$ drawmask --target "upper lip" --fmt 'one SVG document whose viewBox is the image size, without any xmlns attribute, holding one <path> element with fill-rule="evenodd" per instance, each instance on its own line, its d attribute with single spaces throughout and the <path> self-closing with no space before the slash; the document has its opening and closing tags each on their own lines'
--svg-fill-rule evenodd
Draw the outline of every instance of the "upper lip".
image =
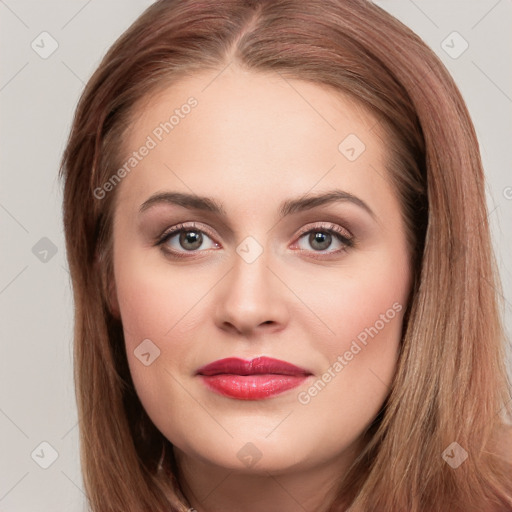
<svg viewBox="0 0 512 512">
<path fill-rule="evenodd" d="M 217 360 L 202 367 L 197 370 L 197 374 L 205 376 L 211 376 L 221 374 L 247 375 L 262 374 L 272 374 L 296 376 L 303 375 L 311 375 L 311 373 L 304 369 L 282 360 L 262 356 L 254 358 L 251 360 L 246 360 L 238 358 L 228 358 Z"/>
</svg>

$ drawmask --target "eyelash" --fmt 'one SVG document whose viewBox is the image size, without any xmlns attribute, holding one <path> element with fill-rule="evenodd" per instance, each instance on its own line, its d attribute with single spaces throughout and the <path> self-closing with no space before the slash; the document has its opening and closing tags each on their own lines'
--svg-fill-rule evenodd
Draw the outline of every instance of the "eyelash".
<svg viewBox="0 0 512 512">
<path fill-rule="evenodd" d="M 301 230 L 297 236 L 297 241 L 294 245 L 305 235 L 316 232 L 328 233 L 333 236 L 345 246 L 334 251 L 325 252 L 310 250 L 298 249 L 298 253 L 312 253 L 311 257 L 318 259 L 322 259 L 343 253 L 355 245 L 355 238 L 345 229 L 341 228 L 335 224 L 326 225 L 319 222 Z M 195 222 L 189 223 L 181 223 L 165 231 L 157 240 L 155 245 L 160 246 L 165 253 L 173 257 L 180 259 L 192 258 L 195 256 L 185 256 L 182 251 L 175 251 L 168 248 L 164 248 L 164 244 L 174 236 L 183 232 L 191 231 L 198 232 L 205 234 L 216 243 L 214 237 L 207 228 L 199 227 Z M 190 251 L 192 254 L 205 251 L 196 250 L 198 251 Z"/>
</svg>

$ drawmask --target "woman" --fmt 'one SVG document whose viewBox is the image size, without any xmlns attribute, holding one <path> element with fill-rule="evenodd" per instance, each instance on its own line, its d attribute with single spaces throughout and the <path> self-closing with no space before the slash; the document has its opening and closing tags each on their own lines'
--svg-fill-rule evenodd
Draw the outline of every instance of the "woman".
<svg viewBox="0 0 512 512">
<path fill-rule="evenodd" d="M 498 285 L 487 222 L 482 169 L 475 132 L 460 94 L 444 66 L 417 36 L 383 10 L 364 0 L 294 1 L 188 0 L 155 2 L 114 44 L 89 82 L 79 103 L 63 161 L 65 232 L 76 307 L 75 356 L 83 477 L 93 511 L 445 511 L 512 511 L 508 385 L 504 363 L 504 337 L 497 300 Z"/>
</svg>

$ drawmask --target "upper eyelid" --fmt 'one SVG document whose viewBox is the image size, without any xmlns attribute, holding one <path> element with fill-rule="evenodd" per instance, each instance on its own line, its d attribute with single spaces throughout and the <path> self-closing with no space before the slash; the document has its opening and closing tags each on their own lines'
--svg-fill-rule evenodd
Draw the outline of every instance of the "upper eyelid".
<svg viewBox="0 0 512 512">
<path fill-rule="evenodd" d="M 177 234 L 181 231 L 187 231 L 195 229 L 203 232 L 212 239 L 215 243 L 219 243 L 216 239 L 217 237 L 211 233 L 210 229 L 203 223 L 196 221 L 190 221 L 189 223 L 185 222 L 177 224 L 167 229 L 158 237 L 158 241 L 163 241 Z M 337 234 L 344 236 L 343 231 L 347 232 L 349 236 L 344 238 L 352 240 L 354 237 L 350 230 L 342 226 L 337 226 L 341 228 L 341 232 L 331 227 L 337 225 L 331 221 L 317 221 L 308 223 L 299 230 L 295 237 L 297 239 L 310 232 L 316 230 L 333 231 Z"/>
<path fill-rule="evenodd" d="M 353 234 L 350 230 L 343 226 L 341 226 L 329 221 L 318 221 L 313 223 L 309 223 L 299 230 L 297 236 L 301 236 L 304 234 L 315 230 L 334 231 L 339 234 L 343 235 L 343 232 L 345 232 L 349 235 L 345 238 L 353 238 Z M 340 229 L 336 229 L 336 225 Z"/>
<path fill-rule="evenodd" d="M 196 229 L 203 232 L 211 238 L 214 239 L 216 238 L 209 229 L 204 227 L 205 225 L 199 222 L 195 221 L 189 224 L 185 222 L 177 224 L 171 227 L 164 230 L 161 235 L 157 236 L 157 241 L 161 241 L 166 239 L 169 237 L 174 236 L 181 231 L 190 231 Z"/>
</svg>

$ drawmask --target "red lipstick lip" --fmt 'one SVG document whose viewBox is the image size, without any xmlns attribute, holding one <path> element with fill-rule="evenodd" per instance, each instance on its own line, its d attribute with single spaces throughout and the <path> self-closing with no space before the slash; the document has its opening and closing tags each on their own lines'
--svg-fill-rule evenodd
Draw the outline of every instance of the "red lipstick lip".
<svg viewBox="0 0 512 512">
<path fill-rule="evenodd" d="M 240 375 L 241 376 L 271 374 L 293 376 L 306 376 L 311 375 L 311 373 L 290 363 L 272 358 L 263 356 L 257 357 L 251 360 L 245 360 L 238 358 L 227 358 L 215 361 L 202 367 L 197 370 L 197 374 L 205 376 L 212 376 L 222 374 Z"/>
<path fill-rule="evenodd" d="M 227 397 L 242 400 L 256 400 L 267 399 L 296 387 L 303 383 L 312 373 L 287 362 L 267 357 L 257 357 L 249 361 L 237 358 L 228 358 L 215 361 L 200 368 L 197 373 L 207 388 L 214 392 Z"/>
</svg>

